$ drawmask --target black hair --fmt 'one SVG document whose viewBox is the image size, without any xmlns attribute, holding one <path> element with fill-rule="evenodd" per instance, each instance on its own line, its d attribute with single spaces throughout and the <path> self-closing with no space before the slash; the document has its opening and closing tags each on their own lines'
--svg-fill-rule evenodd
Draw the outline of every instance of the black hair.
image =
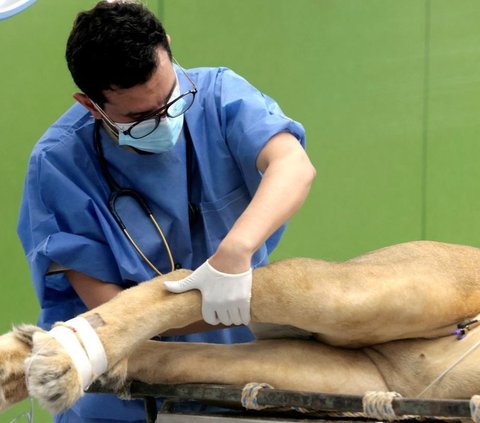
<svg viewBox="0 0 480 423">
<path fill-rule="evenodd" d="M 113 2 L 101 1 L 92 9 L 78 14 L 67 42 L 66 53 L 67 64 L 73 79 L 79 89 L 95 102 L 101 105 L 106 101 L 103 91 L 115 88 L 129 88 L 147 82 L 158 66 L 158 48 L 161 47 L 172 57 L 165 30 L 159 20 L 140 2 L 129 0 L 118 0 Z"/>
</svg>

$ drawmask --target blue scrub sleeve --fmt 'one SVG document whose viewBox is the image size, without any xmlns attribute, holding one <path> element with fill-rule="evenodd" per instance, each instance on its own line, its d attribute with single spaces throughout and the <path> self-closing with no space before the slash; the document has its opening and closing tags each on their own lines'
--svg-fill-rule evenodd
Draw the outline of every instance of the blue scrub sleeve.
<svg viewBox="0 0 480 423">
<path fill-rule="evenodd" d="M 258 155 L 272 137 L 281 132 L 288 132 L 298 139 L 304 149 L 306 144 L 304 127 L 299 123 L 287 117 L 276 102 L 268 96 L 262 93 L 242 77 L 230 70 L 225 69 L 222 76 L 219 108 L 224 137 L 241 172 L 252 197 L 261 181 L 261 176 L 256 166 L 256 162 Z M 287 225 L 283 225 L 266 241 L 267 253 L 271 253 L 278 243 Z"/>
<path fill-rule="evenodd" d="M 58 292 L 66 292 L 70 287 L 66 278 L 51 278 L 45 276 L 52 262 L 69 269 L 73 269 L 102 280 L 114 283 L 121 280 L 118 269 L 112 265 L 115 261 L 110 248 L 98 235 L 94 237 L 94 231 L 100 223 L 102 213 L 96 209 L 91 201 L 78 185 L 62 182 L 62 174 L 45 158 L 40 168 L 38 156 L 32 157 L 25 185 L 18 227 L 18 233 L 29 263 L 36 292 L 42 307 L 47 306 L 47 290 L 52 289 Z M 62 190 L 55 190 L 56 184 L 62 184 Z M 76 235 L 71 229 L 76 227 Z"/>
<path fill-rule="evenodd" d="M 227 143 L 249 187 L 253 184 L 256 190 L 258 172 L 256 165 L 256 160 L 260 152 L 272 137 L 281 132 L 289 132 L 298 139 L 302 146 L 305 147 L 305 130 L 301 124 L 287 117 L 283 112 L 280 107 L 273 99 L 262 93 L 240 76 L 230 70 L 225 70 L 222 78 L 221 97 L 221 105 L 220 109 L 222 126 Z"/>
</svg>

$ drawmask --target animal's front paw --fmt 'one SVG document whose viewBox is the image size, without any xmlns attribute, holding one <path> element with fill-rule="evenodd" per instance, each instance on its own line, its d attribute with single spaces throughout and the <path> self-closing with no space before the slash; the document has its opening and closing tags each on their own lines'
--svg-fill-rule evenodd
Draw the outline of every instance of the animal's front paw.
<svg viewBox="0 0 480 423">
<path fill-rule="evenodd" d="M 25 364 L 28 390 L 30 394 L 38 400 L 41 406 L 53 413 L 59 413 L 71 407 L 83 394 L 83 390 L 81 380 L 78 372 L 70 357 L 60 343 L 47 332 L 38 332 L 34 334 L 32 355 L 27 360 Z"/>
<path fill-rule="evenodd" d="M 41 330 L 34 326 L 26 325 L 22 325 L 14 328 L 12 332 L 0 336 L 0 411 L 4 410 L 15 403 L 27 398 L 28 394 L 25 382 L 24 363 L 25 359 L 30 355 L 31 349 L 31 339 L 34 332 Z"/>
</svg>

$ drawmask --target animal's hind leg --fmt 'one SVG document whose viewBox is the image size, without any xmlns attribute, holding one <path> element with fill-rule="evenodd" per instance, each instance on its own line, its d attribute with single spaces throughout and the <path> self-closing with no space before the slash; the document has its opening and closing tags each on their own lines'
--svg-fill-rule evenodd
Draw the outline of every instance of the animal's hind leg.
<svg viewBox="0 0 480 423">
<path fill-rule="evenodd" d="M 361 395 L 368 390 L 386 390 L 382 376 L 364 353 L 360 350 L 350 350 L 330 347 L 314 341 L 296 340 L 266 340 L 249 343 L 230 345 L 187 343 L 167 343 L 148 341 L 139 346 L 128 358 L 128 378 L 149 383 L 205 383 L 241 385 L 251 382 L 266 382 L 279 389 L 300 390 Z"/>
<path fill-rule="evenodd" d="M 446 335 L 454 329 L 456 323 L 480 313 L 480 249 L 457 245 L 422 241 L 391 246 L 342 263 L 332 263 L 309 259 L 293 259 L 275 263 L 255 271 L 252 298 L 252 315 L 254 321 L 292 325 L 317 334 L 319 339 L 332 345 L 361 346 L 381 343 L 397 339 L 420 337 L 436 337 Z"/>
</svg>

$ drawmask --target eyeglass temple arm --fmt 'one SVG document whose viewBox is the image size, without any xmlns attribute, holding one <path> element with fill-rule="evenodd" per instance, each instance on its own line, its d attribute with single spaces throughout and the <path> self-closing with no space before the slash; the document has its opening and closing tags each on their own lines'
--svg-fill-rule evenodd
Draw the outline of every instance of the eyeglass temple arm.
<svg viewBox="0 0 480 423">
<path fill-rule="evenodd" d="M 198 91 L 198 90 L 196 85 L 185 70 L 178 62 L 174 57 L 172 57 L 172 61 L 180 68 L 182 72 L 189 81 L 193 86 L 194 90 L 192 91 L 196 92 Z"/>
</svg>

